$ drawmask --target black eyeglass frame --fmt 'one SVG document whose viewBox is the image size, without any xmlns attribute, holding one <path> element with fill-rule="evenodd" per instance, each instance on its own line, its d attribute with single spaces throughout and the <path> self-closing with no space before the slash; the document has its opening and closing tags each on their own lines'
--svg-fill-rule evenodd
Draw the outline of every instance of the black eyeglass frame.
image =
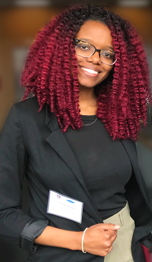
<svg viewBox="0 0 152 262">
<path fill-rule="evenodd" d="M 95 50 L 94 51 L 90 56 L 85 56 L 79 55 L 82 57 L 86 57 L 86 58 L 90 57 L 96 53 L 94 52 L 98 52 L 99 54 L 99 58 L 100 56 L 100 52 L 104 50 L 108 50 L 109 51 L 108 49 L 101 49 L 101 50 L 96 48 L 95 46 L 91 44 L 86 42 L 86 41 L 79 39 L 74 39 L 75 44 L 76 46 L 79 42 L 83 42 L 88 44 L 94 47 Z M 112 64 L 106 63 L 101 60 L 102 63 L 109 65 L 114 65 L 116 63 L 117 59 L 115 59 L 115 60 Z M 115 52 L 112 53 L 117 54 Z M 76 47 L 75 50 L 76 52 Z"/>
</svg>

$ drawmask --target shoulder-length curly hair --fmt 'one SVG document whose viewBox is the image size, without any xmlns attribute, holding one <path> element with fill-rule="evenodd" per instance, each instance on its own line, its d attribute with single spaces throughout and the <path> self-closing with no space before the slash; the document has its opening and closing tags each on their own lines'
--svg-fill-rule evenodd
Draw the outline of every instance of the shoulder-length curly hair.
<svg viewBox="0 0 152 262">
<path fill-rule="evenodd" d="M 140 129 L 140 119 L 146 124 L 146 100 L 152 103 L 149 81 L 149 72 L 145 53 L 140 39 L 133 27 L 129 22 L 121 18 L 117 15 L 98 6 L 87 5 L 75 6 L 64 11 L 47 24 L 42 31 L 39 32 L 35 41 L 31 47 L 25 64 L 25 68 L 22 74 L 21 83 L 26 89 L 23 100 L 27 98 L 29 92 L 32 91 L 37 98 L 40 107 L 39 111 L 43 108 L 44 104 L 49 104 L 51 112 L 56 115 L 63 134 L 71 124 L 72 129 L 81 129 L 82 123 L 79 107 L 79 90 L 77 62 L 75 51 L 74 40 L 82 24 L 88 20 L 95 20 L 100 21 L 107 25 L 111 32 L 113 39 L 113 44 L 116 55 L 117 61 L 110 75 L 101 83 L 95 89 L 98 101 L 97 117 L 101 119 L 110 135 L 115 139 L 130 139 L 135 140 Z"/>
</svg>

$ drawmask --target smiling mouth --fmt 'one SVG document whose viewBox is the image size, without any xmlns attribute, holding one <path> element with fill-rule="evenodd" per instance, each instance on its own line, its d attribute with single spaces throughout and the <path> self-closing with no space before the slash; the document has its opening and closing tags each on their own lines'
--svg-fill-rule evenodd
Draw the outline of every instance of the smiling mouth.
<svg viewBox="0 0 152 262">
<path fill-rule="evenodd" d="M 83 71 L 86 75 L 94 77 L 98 75 L 99 73 L 99 72 L 92 69 L 87 68 L 83 67 L 79 67 L 82 69 L 80 70 L 84 70 Z"/>
</svg>

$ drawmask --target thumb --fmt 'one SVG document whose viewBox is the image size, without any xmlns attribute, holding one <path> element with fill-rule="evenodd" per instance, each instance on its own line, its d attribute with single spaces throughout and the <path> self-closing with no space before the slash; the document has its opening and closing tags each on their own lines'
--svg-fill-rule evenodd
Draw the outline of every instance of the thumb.
<svg viewBox="0 0 152 262">
<path fill-rule="evenodd" d="M 102 229 L 107 230 L 118 230 L 120 227 L 121 226 L 109 223 L 103 223 L 102 225 Z"/>
</svg>

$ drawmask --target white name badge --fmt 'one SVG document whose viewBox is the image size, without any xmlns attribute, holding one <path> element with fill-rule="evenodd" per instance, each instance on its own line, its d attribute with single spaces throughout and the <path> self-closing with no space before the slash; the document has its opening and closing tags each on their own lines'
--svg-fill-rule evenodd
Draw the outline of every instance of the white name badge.
<svg viewBox="0 0 152 262">
<path fill-rule="evenodd" d="M 53 191 L 50 190 L 49 193 L 47 211 L 47 213 L 62 217 L 67 219 L 72 220 L 81 224 L 82 220 L 83 204 L 83 203 L 79 201 L 63 195 L 57 192 Z"/>
</svg>

